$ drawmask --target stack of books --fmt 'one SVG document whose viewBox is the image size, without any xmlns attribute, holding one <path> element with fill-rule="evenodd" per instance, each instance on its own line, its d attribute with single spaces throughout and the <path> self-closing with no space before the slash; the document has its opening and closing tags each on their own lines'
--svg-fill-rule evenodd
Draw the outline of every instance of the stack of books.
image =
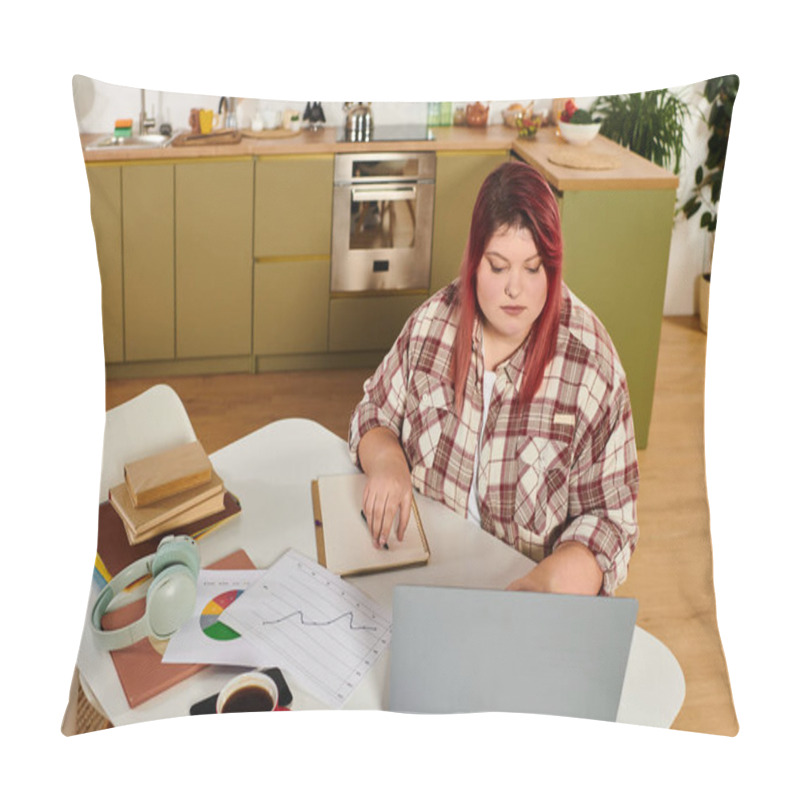
<svg viewBox="0 0 800 800">
<path fill-rule="evenodd" d="M 109 502 L 121 519 L 130 544 L 135 545 L 165 533 L 175 531 L 224 511 L 226 494 L 223 482 L 214 470 L 201 444 L 194 441 L 127 464 L 124 470 L 125 481 L 109 490 Z"/>
</svg>

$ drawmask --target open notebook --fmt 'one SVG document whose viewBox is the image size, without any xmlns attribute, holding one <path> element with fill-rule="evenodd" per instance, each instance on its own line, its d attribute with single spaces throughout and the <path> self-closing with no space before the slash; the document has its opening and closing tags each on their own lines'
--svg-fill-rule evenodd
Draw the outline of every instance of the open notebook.
<svg viewBox="0 0 800 800">
<path fill-rule="evenodd" d="M 322 476 L 311 484 L 314 509 L 318 562 L 339 576 L 354 575 L 425 564 L 431 555 L 417 507 L 412 495 L 412 512 L 402 541 L 398 540 L 394 532 L 390 537 L 387 550 L 375 548 L 367 525 L 361 515 L 363 493 L 367 477 L 362 473 Z"/>
</svg>

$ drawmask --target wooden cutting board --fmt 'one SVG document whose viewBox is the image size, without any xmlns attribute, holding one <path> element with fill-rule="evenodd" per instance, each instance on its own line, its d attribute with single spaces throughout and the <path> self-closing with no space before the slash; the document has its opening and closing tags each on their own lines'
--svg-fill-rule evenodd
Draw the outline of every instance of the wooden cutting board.
<svg viewBox="0 0 800 800">
<path fill-rule="evenodd" d="M 185 146 L 238 144 L 242 138 L 242 131 L 235 129 L 223 129 L 206 134 L 188 132 L 180 134 L 172 140 L 171 146 L 176 147 Z"/>
<path fill-rule="evenodd" d="M 266 129 L 261 131 L 245 130 L 242 131 L 242 135 L 247 138 L 264 139 L 287 138 L 299 135 L 302 130 L 291 130 L 280 128 L 276 129 Z"/>
</svg>

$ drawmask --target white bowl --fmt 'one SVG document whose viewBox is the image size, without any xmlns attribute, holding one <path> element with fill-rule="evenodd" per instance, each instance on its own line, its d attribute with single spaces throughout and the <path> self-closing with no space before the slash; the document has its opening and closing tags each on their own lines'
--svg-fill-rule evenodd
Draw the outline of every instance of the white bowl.
<svg viewBox="0 0 800 800">
<path fill-rule="evenodd" d="M 561 134 L 566 141 L 572 144 L 579 145 L 584 145 L 591 141 L 597 134 L 601 128 L 601 123 L 576 124 L 563 122 L 559 119 L 558 123 Z"/>
</svg>

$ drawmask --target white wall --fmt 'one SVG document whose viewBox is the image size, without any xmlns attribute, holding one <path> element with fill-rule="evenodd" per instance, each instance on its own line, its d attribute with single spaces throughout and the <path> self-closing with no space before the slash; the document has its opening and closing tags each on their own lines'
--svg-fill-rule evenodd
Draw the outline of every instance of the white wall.
<svg viewBox="0 0 800 800">
<path fill-rule="evenodd" d="M 674 224 L 665 295 L 664 310 L 665 315 L 689 315 L 697 312 L 696 279 L 703 271 L 709 248 L 709 236 L 699 225 L 699 215 L 689 220 L 677 213 Z M 75 76 L 72 84 L 79 133 L 110 133 L 117 118 L 132 118 L 136 126 L 141 108 L 141 88 L 116 86 L 82 76 Z M 673 88 L 692 108 L 692 118 L 687 125 L 686 134 L 687 151 L 680 176 L 676 208 L 680 207 L 690 194 L 696 168 L 705 158 L 708 131 L 702 116 L 709 108 L 702 95 L 705 81 L 691 86 Z M 220 97 L 148 90 L 145 95 L 146 114 L 155 117 L 158 126 L 168 122 L 175 131 L 187 129 L 190 110 L 194 107 L 218 109 Z M 427 104 L 423 102 L 386 103 L 372 102 L 374 119 L 384 124 L 409 123 L 425 123 L 427 115 Z M 272 111 L 297 110 L 302 114 L 307 100 L 241 98 L 236 102 L 239 127 L 249 127 L 254 115 Z M 322 101 L 327 125 L 335 126 L 344 125 L 343 101 Z M 502 124 L 502 110 L 513 102 L 530 103 L 532 98 L 490 101 L 490 124 Z M 577 97 L 578 106 L 588 109 L 595 97 Z M 536 99 L 534 108 L 542 111 L 550 106 L 550 99 Z M 453 101 L 453 106 L 464 105 L 470 101 Z"/>
</svg>

